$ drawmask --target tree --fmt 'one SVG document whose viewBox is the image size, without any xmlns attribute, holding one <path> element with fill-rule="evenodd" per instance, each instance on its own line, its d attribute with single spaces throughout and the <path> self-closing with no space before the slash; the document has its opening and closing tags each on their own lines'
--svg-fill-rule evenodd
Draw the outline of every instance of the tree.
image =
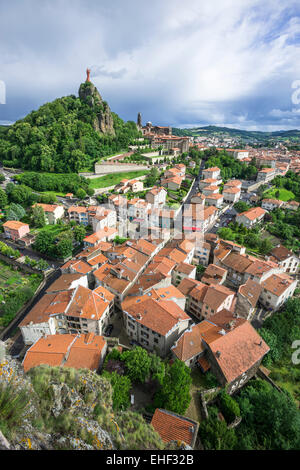
<svg viewBox="0 0 300 470">
<path fill-rule="evenodd" d="M 21 220 L 26 214 L 26 212 L 22 206 L 18 204 L 12 203 L 11 203 L 9 207 L 9 209 L 7 213 L 7 219 L 10 220 Z"/>
<path fill-rule="evenodd" d="M 273 361 L 274 362 L 280 359 L 280 352 L 278 348 L 278 341 L 276 335 L 271 331 L 263 327 L 259 329 L 259 334 L 270 348 L 270 349 L 269 353 L 265 356 L 263 360 L 263 364 L 267 367 L 271 365 Z"/>
<path fill-rule="evenodd" d="M 44 227 L 46 224 L 45 211 L 44 213 L 43 207 L 35 205 L 32 209 L 32 222 L 35 227 L 40 228 Z"/>
<path fill-rule="evenodd" d="M 144 383 L 147 378 L 149 377 L 150 373 L 151 359 L 148 354 L 146 350 L 141 347 L 137 346 L 133 350 L 129 351 L 125 351 L 121 356 L 121 360 L 125 363 L 128 375 L 132 382 L 139 382 Z"/>
<path fill-rule="evenodd" d="M 7 213 L 6 218 L 7 216 L 7 220 L 18 221 L 19 219 L 17 215 L 14 211 L 10 209 Z"/>
<path fill-rule="evenodd" d="M 235 235 L 233 231 L 229 228 L 227 227 L 223 227 L 219 229 L 217 233 L 218 233 L 219 237 L 224 240 L 233 241 L 235 240 Z"/>
<path fill-rule="evenodd" d="M 37 236 L 35 241 L 34 246 L 40 253 L 51 254 L 53 250 L 54 239 L 53 235 L 47 232 L 41 231 Z"/>
<path fill-rule="evenodd" d="M 234 204 L 234 209 L 239 213 L 249 210 L 251 206 L 243 201 L 240 201 Z"/>
<path fill-rule="evenodd" d="M 43 259 L 40 259 L 37 263 L 37 268 L 41 270 L 45 270 L 49 268 L 49 264 Z"/>
<path fill-rule="evenodd" d="M 129 239 L 122 237 L 120 237 L 117 235 L 114 240 L 114 244 L 115 243 L 120 245 L 124 243 Z"/>
<path fill-rule="evenodd" d="M 158 168 L 152 168 L 150 171 L 149 175 L 146 177 L 145 182 L 145 186 L 149 187 L 153 186 L 158 183 L 157 182 L 159 178 L 159 173 L 157 169 Z"/>
<path fill-rule="evenodd" d="M 260 380 L 256 380 L 248 383 L 241 391 L 240 395 L 236 398 L 239 404 L 243 419 L 238 429 L 238 435 L 244 435 L 249 434 L 254 442 L 253 448 L 258 448 L 270 450 L 288 450 L 300 448 L 300 416 L 295 402 L 287 391 L 280 392 L 265 381 Z"/>
<path fill-rule="evenodd" d="M 72 247 L 73 249 L 72 241 L 69 239 L 62 239 L 56 246 L 56 252 L 58 257 L 62 258 L 66 258 L 72 255 Z"/>
<path fill-rule="evenodd" d="M 261 253 L 263 254 L 267 254 L 268 253 L 273 249 L 273 245 L 270 239 L 268 238 L 264 238 L 266 239 L 261 240 L 259 244 L 259 248 Z"/>
<path fill-rule="evenodd" d="M 132 140 L 139 138 L 140 134 L 135 124 L 131 122 L 125 122 L 114 113 L 111 113 L 115 135 L 111 136 L 101 134 L 94 129 L 95 120 L 101 115 L 104 119 L 104 114 L 108 109 L 104 102 L 88 105 L 85 99 L 77 98 L 73 95 L 47 103 L 10 127 L 9 133 L 1 134 L 0 143 L 0 159 L 5 165 L 19 167 L 36 171 L 63 173 L 77 172 L 86 167 L 92 166 L 94 162 L 112 153 L 128 147 Z M 75 193 L 71 188 L 67 190 Z M 36 186 L 34 190 L 40 190 Z"/>
<path fill-rule="evenodd" d="M 23 185 L 14 185 L 14 187 L 8 196 L 10 201 L 19 204 L 29 205 L 30 201 L 31 203 L 31 198 L 32 192 L 30 189 Z"/>
<path fill-rule="evenodd" d="M 125 375 L 120 375 L 116 372 L 109 373 L 105 370 L 102 374 L 103 377 L 107 378 L 110 382 L 112 386 L 113 392 L 113 406 L 114 410 L 126 410 L 130 405 L 130 396 L 131 382 L 130 378 Z"/>
<path fill-rule="evenodd" d="M 237 438 L 234 429 L 228 429 L 226 422 L 213 418 L 210 418 L 201 422 L 199 428 L 199 434 L 202 444 L 206 450 L 234 450 L 237 444 Z"/>
<path fill-rule="evenodd" d="M 259 235 L 254 233 L 250 231 L 249 230 L 245 237 L 245 241 L 247 245 L 248 245 L 252 248 L 256 248 L 260 243 L 260 239 Z"/>
<path fill-rule="evenodd" d="M 95 191 L 92 187 L 88 187 L 86 190 L 87 195 L 91 197 L 94 195 Z"/>
<path fill-rule="evenodd" d="M 198 276 L 200 277 L 205 271 L 206 269 L 206 267 L 201 264 L 200 264 L 198 265 L 197 266 L 196 271 Z"/>
<path fill-rule="evenodd" d="M 81 188 L 79 188 L 76 194 L 77 198 L 81 199 L 82 201 L 86 196 L 86 192 Z"/>
<path fill-rule="evenodd" d="M 54 194 L 47 193 L 49 194 L 41 194 L 40 197 L 39 201 L 40 203 L 49 204 L 55 204 L 53 203 L 57 202 L 57 198 L 55 194 L 53 193 Z"/>
<path fill-rule="evenodd" d="M 8 199 L 6 194 L 0 187 L 0 208 L 2 209 L 7 205 Z"/>
<path fill-rule="evenodd" d="M 219 397 L 219 401 L 221 410 L 223 415 L 227 422 L 229 424 L 234 421 L 235 418 L 240 416 L 240 409 L 238 404 L 235 399 L 228 394 L 224 391 L 222 391 Z"/>
<path fill-rule="evenodd" d="M 192 382 L 191 375 L 190 377 L 191 371 L 183 362 L 176 359 L 172 365 L 167 367 L 161 388 L 156 394 L 154 398 L 154 405 L 158 408 L 163 408 L 181 414 L 185 412 L 188 407 L 191 400 L 190 391 L 190 386 Z"/>
<path fill-rule="evenodd" d="M 151 378 L 152 380 L 156 380 L 160 385 L 162 385 L 165 374 L 165 370 L 166 370 L 164 362 L 161 359 L 158 355 L 154 354 L 150 354 L 151 364 L 150 363 Z"/>
<path fill-rule="evenodd" d="M 76 225 L 73 230 L 74 238 L 78 243 L 82 243 L 82 242 L 86 235 L 86 228 L 82 225 Z"/>
</svg>

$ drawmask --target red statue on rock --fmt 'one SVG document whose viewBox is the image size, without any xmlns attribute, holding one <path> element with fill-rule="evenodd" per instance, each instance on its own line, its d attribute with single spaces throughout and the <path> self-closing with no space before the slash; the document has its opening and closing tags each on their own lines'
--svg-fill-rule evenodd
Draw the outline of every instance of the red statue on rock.
<svg viewBox="0 0 300 470">
<path fill-rule="evenodd" d="M 91 70 L 88 68 L 87 67 L 86 74 L 87 72 L 87 77 L 86 82 L 90 82 L 90 76 Z"/>
</svg>

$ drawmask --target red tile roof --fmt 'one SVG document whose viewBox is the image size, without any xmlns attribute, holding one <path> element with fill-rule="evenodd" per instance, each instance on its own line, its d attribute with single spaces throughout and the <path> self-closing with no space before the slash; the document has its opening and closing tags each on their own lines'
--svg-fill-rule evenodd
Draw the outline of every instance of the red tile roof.
<svg viewBox="0 0 300 470">
<path fill-rule="evenodd" d="M 77 369 L 84 368 L 97 371 L 100 361 L 101 354 L 106 344 L 106 342 L 102 336 L 96 336 L 93 332 L 85 335 L 49 335 L 38 340 L 27 352 L 23 362 L 25 373 L 32 368 L 42 364 L 46 364 L 52 366 L 72 367 Z"/>
<path fill-rule="evenodd" d="M 151 424 L 155 430 L 160 435 L 164 442 L 179 441 L 184 441 L 187 445 L 192 446 L 196 436 L 196 432 L 198 428 L 198 423 L 176 414 L 162 409 L 156 409 L 154 415 L 152 419 Z"/>
<path fill-rule="evenodd" d="M 65 273 L 67 274 L 63 274 L 55 281 L 49 286 L 46 292 L 54 292 L 63 291 L 67 290 L 72 286 L 73 282 L 85 277 L 86 276 L 82 276 L 82 274 L 78 274 L 74 273 L 75 274 Z"/>
<path fill-rule="evenodd" d="M 139 323 L 164 336 L 180 321 L 188 320 L 191 318 L 174 302 L 169 300 L 163 301 L 164 300 L 157 301 L 151 298 L 148 299 L 138 304 L 136 304 L 129 306 L 126 311 Z"/>
<path fill-rule="evenodd" d="M 237 217 L 245 216 L 247 218 L 252 221 L 260 217 L 266 213 L 266 211 L 260 207 L 255 207 L 239 214 L 238 215 Z"/>
<path fill-rule="evenodd" d="M 25 223 L 18 221 L 8 221 L 3 224 L 4 229 L 5 228 L 8 228 L 14 230 L 18 230 L 22 227 L 28 227 L 29 229 L 29 225 Z"/>
<path fill-rule="evenodd" d="M 43 207 L 41 208 L 45 211 L 43 212 L 54 212 L 58 207 L 62 207 L 58 205 L 45 204 L 41 203 L 38 203 L 33 206 Z"/>
<path fill-rule="evenodd" d="M 219 366 L 227 382 L 230 383 L 246 372 L 255 364 L 263 358 L 266 353 L 270 350 L 269 346 L 264 342 L 260 336 L 247 320 L 246 320 L 231 331 L 225 334 L 220 336 L 209 343 L 209 347 L 214 355 L 215 359 Z"/>
</svg>

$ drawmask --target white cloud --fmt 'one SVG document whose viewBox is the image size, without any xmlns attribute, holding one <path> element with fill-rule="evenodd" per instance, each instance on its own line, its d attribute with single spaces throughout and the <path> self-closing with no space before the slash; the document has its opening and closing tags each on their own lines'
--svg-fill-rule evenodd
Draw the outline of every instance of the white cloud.
<svg viewBox="0 0 300 470">
<path fill-rule="evenodd" d="M 261 0 L 213 0 L 209 2 L 169 0 L 155 0 L 149 3 L 132 0 L 72 1 L 56 0 L 39 2 L 34 0 L 27 0 L 26 7 L 14 0 L 0 8 L 0 78 L 5 80 L 11 93 L 38 97 L 41 102 L 68 93 L 76 93 L 79 83 L 84 80 L 86 67 L 91 66 L 99 71 L 93 79 L 100 92 L 109 102 L 114 110 L 121 113 L 123 118 L 134 119 L 137 111 L 146 112 L 145 119 L 178 125 L 194 121 L 208 123 L 235 123 L 243 125 L 278 125 L 271 121 L 288 118 L 273 111 L 290 107 L 291 81 L 300 79 L 299 48 L 297 41 L 300 29 L 299 8 L 296 1 Z"/>
</svg>

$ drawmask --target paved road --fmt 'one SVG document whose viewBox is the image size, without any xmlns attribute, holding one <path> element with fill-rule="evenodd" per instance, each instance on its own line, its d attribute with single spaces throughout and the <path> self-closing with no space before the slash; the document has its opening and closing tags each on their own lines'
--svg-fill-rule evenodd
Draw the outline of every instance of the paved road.
<svg viewBox="0 0 300 470">
<path fill-rule="evenodd" d="M 202 176 L 202 172 L 205 166 L 205 160 L 201 160 L 201 164 L 199 169 L 199 173 L 194 181 L 192 188 L 188 197 L 185 201 L 180 210 L 175 220 L 174 221 L 174 226 L 177 227 L 181 227 L 181 226 L 183 219 L 183 209 L 184 205 L 186 205 L 190 204 L 191 200 L 192 197 L 199 192 L 199 182 Z M 176 234 L 178 235 L 178 230 L 176 230 Z"/>
<path fill-rule="evenodd" d="M 189 204 L 191 200 L 192 197 L 199 192 L 199 188 L 198 186 L 202 176 L 202 171 L 204 170 L 205 166 L 205 160 L 201 160 L 201 164 L 200 166 L 198 175 L 195 180 L 191 191 L 186 201 L 185 200 L 185 204 Z"/>
<path fill-rule="evenodd" d="M 252 317 L 251 322 L 252 326 L 256 329 L 258 329 L 262 327 L 264 321 L 273 314 L 273 311 L 267 310 L 263 307 L 261 305 L 257 307 Z"/>
</svg>

